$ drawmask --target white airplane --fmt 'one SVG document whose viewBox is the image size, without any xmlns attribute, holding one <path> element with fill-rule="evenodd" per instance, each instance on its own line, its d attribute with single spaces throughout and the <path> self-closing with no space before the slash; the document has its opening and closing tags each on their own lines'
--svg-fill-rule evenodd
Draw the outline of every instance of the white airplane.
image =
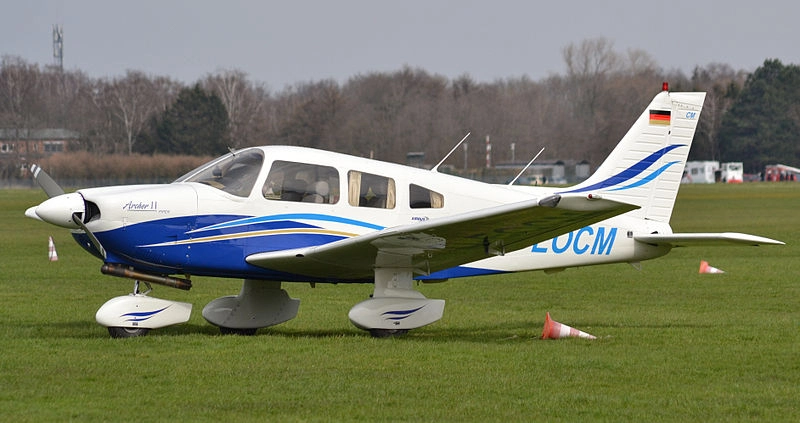
<svg viewBox="0 0 800 423">
<path fill-rule="evenodd" d="M 350 322 L 376 336 L 396 335 L 433 323 L 443 316 L 444 300 L 426 298 L 413 286 L 416 280 L 435 281 L 459 277 L 537 270 L 556 271 L 570 267 L 622 262 L 635 263 L 667 254 L 675 246 L 699 244 L 783 244 L 777 240 L 737 233 L 673 233 L 669 221 L 706 93 L 670 93 L 665 89 L 657 94 L 603 164 L 582 184 L 565 188 L 486 184 L 432 171 L 302 147 L 268 146 L 238 150 L 205 164 L 170 184 L 122 186 L 85 189 L 66 194 L 41 168 L 33 166 L 34 177 L 51 198 L 25 212 L 27 216 L 70 229 L 78 244 L 102 260 L 101 273 L 135 279 L 133 293 L 111 299 L 99 309 L 95 318 L 114 337 L 140 336 L 153 329 L 188 321 L 192 305 L 150 297 L 150 282 L 188 290 L 191 286 L 190 275 L 244 279 L 240 294 L 212 300 L 202 311 L 203 318 L 226 333 L 253 334 L 257 329 L 282 323 L 295 317 L 300 303 L 280 287 L 282 282 L 339 283 L 374 283 L 374 293 L 349 311 Z M 139 290 L 139 281 L 146 283 L 147 291 Z"/>
</svg>

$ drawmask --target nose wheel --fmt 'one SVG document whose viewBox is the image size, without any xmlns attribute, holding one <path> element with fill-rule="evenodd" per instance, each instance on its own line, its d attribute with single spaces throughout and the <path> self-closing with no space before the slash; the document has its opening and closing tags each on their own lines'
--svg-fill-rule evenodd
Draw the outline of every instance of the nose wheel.
<svg viewBox="0 0 800 423">
<path fill-rule="evenodd" d="M 116 327 L 108 327 L 108 332 L 112 338 L 128 338 L 144 336 L 149 332 L 149 328 L 138 328 Z"/>
<path fill-rule="evenodd" d="M 140 290 L 140 282 L 136 279 L 133 292 L 128 295 L 113 298 L 105 303 L 97 312 L 96 317 L 97 322 L 108 329 L 111 338 L 128 338 L 144 336 L 152 329 L 183 323 L 189 320 L 192 304 L 154 298 L 147 295 L 153 290 L 149 283 L 145 281 L 146 291 Z"/>
<path fill-rule="evenodd" d="M 133 327 L 108 327 L 108 332 L 112 338 L 127 338 L 138 337 L 147 335 L 150 329 L 149 328 Z M 145 296 L 152 291 L 152 287 L 148 282 L 144 282 L 147 288 L 144 292 L 141 291 L 140 286 L 140 281 L 135 279 L 133 291 L 131 295 L 136 296 Z"/>
</svg>

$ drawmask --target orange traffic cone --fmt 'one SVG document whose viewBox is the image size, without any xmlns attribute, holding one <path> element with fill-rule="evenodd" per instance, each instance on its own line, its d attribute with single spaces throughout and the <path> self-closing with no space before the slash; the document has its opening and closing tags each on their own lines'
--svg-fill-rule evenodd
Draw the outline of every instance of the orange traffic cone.
<svg viewBox="0 0 800 423">
<path fill-rule="evenodd" d="M 700 275 L 701 274 L 726 273 L 722 270 L 709 265 L 707 261 L 701 261 L 699 271 Z"/>
<path fill-rule="evenodd" d="M 49 237 L 48 246 L 48 250 L 49 261 L 58 261 L 58 257 L 52 237 Z"/>
<path fill-rule="evenodd" d="M 592 335 L 569 326 L 555 321 L 551 319 L 549 312 L 547 312 L 541 339 L 557 339 L 567 337 L 578 337 L 588 339 L 596 339 L 596 337 Z"/>
</svg>

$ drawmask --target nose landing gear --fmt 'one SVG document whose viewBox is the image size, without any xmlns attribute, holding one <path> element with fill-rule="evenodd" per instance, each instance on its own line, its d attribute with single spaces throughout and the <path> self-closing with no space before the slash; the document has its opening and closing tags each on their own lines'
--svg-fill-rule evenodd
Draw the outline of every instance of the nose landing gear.
<svg viewBox="0 0 800 423">
<path fill-rule="evenodd" d="M 136 280 L 132 294 L 113 298 L 100 307 L 96 314 L 96 319 L 99 324 L 108 328 L 109 335 L 114 338 L 126 338 L 144 336 L 152 329 L 183 323 L 189 320 L 193 304 L 154 298 L 147 295 L 153 290 L 148 282 L 144 282 L 148 289 L 142 293 L 139 288 L 139 281 Z"/>
</svg>

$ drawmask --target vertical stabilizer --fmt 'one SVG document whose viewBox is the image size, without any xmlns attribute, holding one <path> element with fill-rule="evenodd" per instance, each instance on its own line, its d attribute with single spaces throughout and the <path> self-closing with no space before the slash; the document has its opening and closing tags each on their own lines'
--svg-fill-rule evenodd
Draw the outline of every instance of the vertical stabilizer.
<svg viewBox="0 0 800 423">
<path fill-rule="evenodd" d="M 629 215 L 661 222 L 669 222 L 706 93 L 673 93 L 663 91 L 655 97 L 616 147 L 591 177 L 582 183 L 568 189 L 565 193 L 583 192 L 601 194 L 605 197 L 641 206 L 639 210 L 631 211 Z"/>
</svg>

